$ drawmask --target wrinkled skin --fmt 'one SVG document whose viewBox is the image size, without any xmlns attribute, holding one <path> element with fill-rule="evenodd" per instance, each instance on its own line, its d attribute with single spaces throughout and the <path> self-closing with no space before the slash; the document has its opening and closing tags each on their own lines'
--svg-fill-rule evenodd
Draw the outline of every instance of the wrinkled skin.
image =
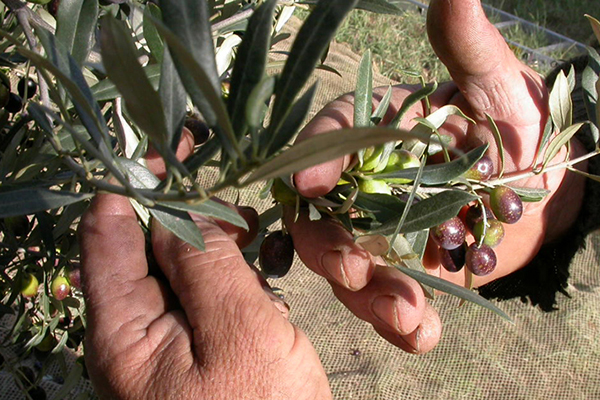
<svg viewBox="0 0 600 400">
<path fill-rule="evenodd" d="M 156 222 L 152 227 L 153 252 L 165 278 L 149 275 L 143 236 L 128 200 L 112 194 L 98 194 L 80 224 L 82 263 L 82 279 L 88 310 L 86 363 L 95 388 L 104 399 L 331 399 L 331 394 L 324 370 L 307 337 L 287 320 L 287 309 L 243 259 L 239 248 L 250 241 L 253 233 L 207 219 L 196 219 L 206 241 L 206 252 L 202 253 L 179 240 Z M 432 99 L 435 108 L 448 103 L 457 104 L 481 122 L 486 111 L 504 128 L 509 152 L 507 171 L 527 169 L 547 114 L 547 94 L 539 78 L 513 57 L 500 37 L 486 21 L 476 0 L 435 0 L 431 2 L 429 21 L 431 41 L 443 61 L 447 64 L 457 84 L 448 84 Z M 371 323 L 381 336 L 408 352 L 423 353 L 434 347 L 441 335 L 441 322 L 436 312 L 428 305 L 418 284 L 393 270 L 379 265 L 352 241 L 352 237 L 333 221 L 309 222 L 305 215 L 295 224 L 288 222 L 298 251 L 306 265 L 329 280 L 336 295 L 354 314 Z M 534 255 L 541 242 L 561 232 L 547 221 L 551 212 L 557 224 L 570 224 L 581 201 L 582 181 L 560 172 L 522 184 L 559 189 L 548 201 L 525 210 L 524 222 L 507 231 L 507 250 L 520 245 L 518 255 L 499 249 L 499 272 L 476 282 L 480 284 L 519 268 Z M 317 196 L 332 188 L 351 159 L 345 158 L 296 174 L 295 183 L 304 195 Z M 352 114 L 351 97 L 346 95 L 326 108 L 303 133 L 303 138 L 348 125 Z M 460 120 L 453 120 L 457 146 L 490 139 L 485 128 L 470 128 Z M 183 159 L 190 153 L 193 141 L 188 131 L 177 154 Z M 412 88 L 397 87 L 392 105 L 396 109 Z M 165 168 L 154 155 L 150 155 L 149 167 L 158 174 Z M 238 210 L 254 227 L 257 213 L 248 209 Z M 426 262 L 432 273 L 441 273 L 434 256 Z M 414 109 L 412 115 L 421 115 L 423 110 Z M 526 234 L 528 245 L 524 248 L 522 238 Z M 572 207 L 560 207 L 568 201 Z"/>
</svg>

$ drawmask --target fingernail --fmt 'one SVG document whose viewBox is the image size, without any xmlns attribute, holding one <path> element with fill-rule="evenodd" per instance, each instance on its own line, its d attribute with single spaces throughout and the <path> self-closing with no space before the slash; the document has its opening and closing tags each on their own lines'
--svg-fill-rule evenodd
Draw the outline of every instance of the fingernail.
<svg viewBox="0 0 600 400">
<path fill-rule="evenodd" d="M 350 284 L 343 267 L 342 255 L 340 251 L 329 251 L 322 256 L 321 263 L 323 267 L 325 273 L 327 273 L 332 279 L 346 287 L 351 288 Z"/>
<path fill-rule="evenodd" d="M 415 347 L 416 353 L 420 353 L 420 342 L 421 330 L 421 326 L 419 326 L 416 331 L 415 334 L 415 342 L 416 346 Z"/>
<path fill-rule="evenodd" d="M 396 332 L 400 332 L 399 325 L 397 309 L 396 304 L 396 298 L 392 296 L 380 296 L 374 299 L 371 306 L 372 311 L 376 317 L 386 324 Z"/>
<path fill-rule="evenodd" d="M 273 289 L 269 287 L 263 287 L 263 289 L 272 302 L 275 307 L 280 311 L 283 317 L 287 319 L 289 316 L 290 307 L 281 297 L 274 293 Z"/>
</svg>

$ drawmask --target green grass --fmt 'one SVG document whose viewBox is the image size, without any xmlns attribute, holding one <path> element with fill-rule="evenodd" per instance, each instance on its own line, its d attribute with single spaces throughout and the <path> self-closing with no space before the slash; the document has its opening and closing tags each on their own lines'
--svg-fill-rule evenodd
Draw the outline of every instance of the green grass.
<svg viewBox="0 0 600 400">
<path fill-rule="evenodd" d="M 403 71 L 409 71 L 423 75 L 427 81 L 433 80 L 442 81 L 448 79 L 448 73 L 433 52 L 427 38 L 425 26 L 425 16 L 418 13 L 415 8 L 409 11 L 403 16 L 378 15 L 358 10 L 352 12 L 341 27 L 336 37 L 337 41 L 348 44 L 356 53 L 361 54 L 368 49 L 372 51 L 375 64 L 383 75 L 403 82 L 412 83 L 417 81 L 407 76 Z M 588 45 L 597 46 L 591 29 L 583 14 L 589 14 L 600 19 L 600 0 L 487 0 L 486 3 Z M 538 48 L 550 44 L 542 33 L 528 32 L 518 27 L 502 31 L 506 38 L 531 48 Z M 559 51 L 549 55 L 557 59 L 569 58 L 573 53 Z M 531 65 L 542 73 L 547 72 L 543 66 Z M 522 56 L 520 49 L 513 48 L 518 57 Z M 430 0 L 420 0 L 427 5 Z"/>
</svg>

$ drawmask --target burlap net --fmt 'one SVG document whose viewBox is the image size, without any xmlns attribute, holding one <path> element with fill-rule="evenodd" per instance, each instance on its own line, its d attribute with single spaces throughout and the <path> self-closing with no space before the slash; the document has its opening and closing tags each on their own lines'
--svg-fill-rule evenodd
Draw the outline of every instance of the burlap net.
<svg viewBox="0 0 600 400">
<path fill-rule="evenodd" d="M 438 346 L 428 354 L 418 356 L 405 353 L 379 337 L 370 325 L 353 316 L 333 295 L 327 282 L 307 269 L 296 259 L 290 273 L 284 278 L 271 282 L 273 286 L 283 289 L 286 301 L 291 305 L 290 320 L 304 330 L 316 348 L 327 372 L 335 399 L 387 400 L 394 399 L 582 399 L 600 399 L 600 235 L 592 234 L 587 238 L 586 249 L 578 253 L 572 264 L 568 292 L 571 298 L 558 295 L 558 311 L 547 313 L 517 300 L 505 301 L 499 305 L 515 320 L 513 325 L 492 313 L 469 303 L 459 306 L 458 299 L 448 296 L 440 296 L 431 303 L 438 310 L 443 322 L 443 336 Z M 317 71 L 315 77 L 320 83 L 313 114 L 334 98 L 353 89 L 359 57 L 343 45 L 333 44 L 326 63 L 341 72 L 342 78 L 327 71 Z M 23 398 L 14 383 L 12 374 L 5 369 L 0 372 L 0 399 L 16 399 Z M 256 186 L 242 192 L 241 203 L 264 210 L 270 206 L 269 201 L 260 201 L 256 195 L 261 186 Z M 68 398 L 75 398 L 92 390 L 89 381 L 82 379 Z M 40 385 L 46 389 L 51 399 L 60 388 L 59 384 L 46 380 Z M 375 73 L 375 85 L 388 85 L 390 81 Z M 5 317 L 0 333 L 4 338 L 8 321 Z M 57 365 L 48 371 L 49 376 L 58 372 Z M 73 361 L 75 356 L 67 355 L 67 359 Z M 230 193 L 232 200 L 238 194 Z"/>
</svg>

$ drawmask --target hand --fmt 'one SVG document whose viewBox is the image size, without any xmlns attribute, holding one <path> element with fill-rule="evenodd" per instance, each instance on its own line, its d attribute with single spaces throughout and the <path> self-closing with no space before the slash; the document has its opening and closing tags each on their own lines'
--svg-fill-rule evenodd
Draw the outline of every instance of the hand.
<svg viewBox="0 0 600 400">
<path fill-rule="evenodd" d="M 454 82 L 443 84 L 430 99 L 433 111 L 447 104 L 454 104 L 478 122 L 475 126 L 458 117 L 451 117 L 440 131 L 453 137 L 453 145 L 467 150 L 483 143 L 490 143 L 488 153 L 498 166 L 498 151 L 485 117 L 486 113 L 494 118 L 502 134 L 506 153 L 505 175 L 530 170 L 549 113 L 548 93 L 540 76 L 517 60 L 495 27 L 487 21 L 479 0 L 432 0 L 430 4 L 427 23 L 430 40 L 441 61 L 448 67 Z M 328 279 L 339 299 L 359 317 L 370 323 L 387 339 L 404 348 L 406 336 L 413 329 L 431 327 L 432 312 L 423 313 L 425 303 L 421 289 L 411 280 L 394 270 L 381 266 L 361 248 L 353 243 L 351 234 L 331 220 L 311 221 L 302 214 L 297 223 L 288 222 L 298 253 L 307 266 Z M 549 189 L 552 193 L 544 202 L 527 204 L 521 221 L 514 225 L 505 225 L 506 233 L 504 241 L 496 250 L 498 265 L 494 273 L 484 277 L 475 277 L 474 285 L 478 286 L 508 274 L 525 265 L 533 258 L 543 243 L 555 239 L 569 227 L 577 216 L 583 197 L 583 177 L 561 170 L 514 183 L 521 186 Z M 337 184 L 341 174 L 352 162 L 351 155 L 297 173 L 294 178 L 297 190 L 306 197 L 316 197 L 326 194 Z M 345 95 L 333 102 L 316 116 L 301 134 L 299 140 L 324 132 L 352 126 L 353 95 Z M 437 249 L 429 248 L 423 262 L 430 273 L 464 286 L 466 277 L 463 273 L 452 274 L 440 267 Z M 401 85 L 394 88 L 388 121 L 409 94 L 419 88 Z M 416 105 L 405 117 L 402 128 L 409 129 L 415 124 L 411 119 L 424 115 L 423 105 Z M 572 141 L 572 158 L 584 153 L 577 141 Z M 383 295 L 389 300 L 383 309 L 380 302 L 374 303 Z M 426 348 L 432 348 L 436 341 L 430 336 Z M 380 88 L 376 93 L 380 98 L 387 88 Z M 565 149 L 555 159 L 565 159 Z M 392 280 L 397 282 L 381 285 Z"/>
<path fill-rule="evenodd" d="M 331 399 L 327 378 L 316 353 L 306 336 L 287 320 L 287 307 L 271 291 L 267 284 L 245 261 L 239 248 L 252 240 L 253 234 L 232 226 L 205 218 L 195 218 L 206 242 L 206 251 L 202 252 L 183 242 L 157 223 L 153 223 L 151 231 L 152 249 L 165 279 L 160 279 L 149 274 L 144 237 L 128 199 L 114 194 L 98 194 L 80 224 L 82 275 L 87 307 L 86 365 L 95 388 L 102 398 L 113 399 Z M 251 209 L 239 209 L 251 226 L 257 224 L 257 213 Z M 183 158 L 191 151 L 190 136 L 186 134 L 178 155 Z M 157 172 L 164 168 L 155 154 L 149 161 L 150 168 Z"/>
</svg>

